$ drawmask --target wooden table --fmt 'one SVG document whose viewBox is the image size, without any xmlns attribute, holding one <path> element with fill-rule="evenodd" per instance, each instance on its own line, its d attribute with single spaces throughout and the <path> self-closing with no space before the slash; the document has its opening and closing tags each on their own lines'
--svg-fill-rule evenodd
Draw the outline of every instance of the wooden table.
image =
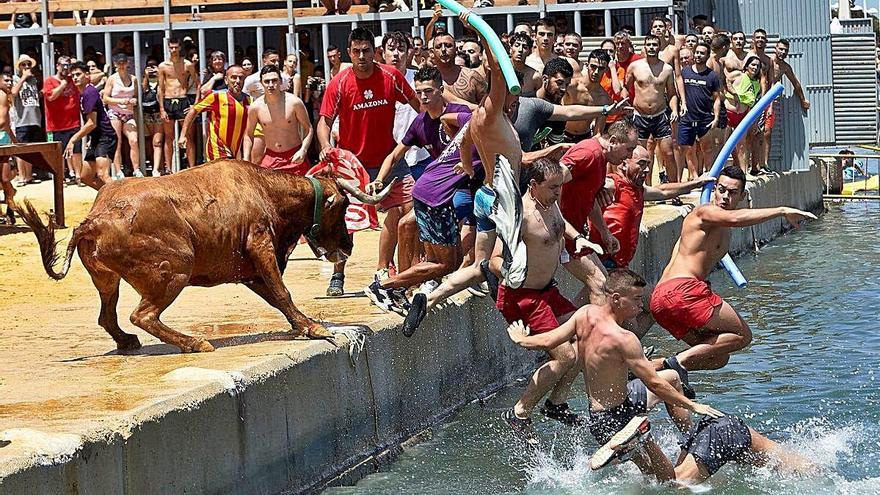
<svg viewBox="0 0 880 495">
<path fill-rule="evenodd" d="M 64 228 L 64 202 L 63 198 L 64 164 L 60 142 L 48 142 L 46 143 L 21 143 L 0 146 L 0 158 L 17 157 L 26 161 L 36 167 L 52 173 L 53 177 L 55 222 L 59 228 Z"/>
</svg>

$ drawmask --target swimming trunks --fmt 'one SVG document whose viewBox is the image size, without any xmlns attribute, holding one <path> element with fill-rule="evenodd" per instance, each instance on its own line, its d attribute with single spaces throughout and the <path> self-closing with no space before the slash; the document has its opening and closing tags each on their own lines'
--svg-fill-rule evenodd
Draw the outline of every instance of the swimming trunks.
<svg viewBox="0 0 880 495">
<path fill-rule="evenodd" d="M 715 474 L 722 466 L 731 461 L 740 461 L 749 450 L 752 444 L 751 434 L 748 427 L 743 420 L 737 417 L 728 415 L 718 418 L 713 418 L 705 416 L 691 429 L 686 440 L 681 447 L 694 456 L 696 460 L 705 466 L 710 475 Z"/>
<path fill-rule="evenodd" d="M 589 427 L 591 433 L 600 445 L 604 445 L 634 417 L 647 412 L 647 388 L 641 380 L 635 379 L 628 382 L 627 387 L 627 395 L 624 402 L 610 409 L 595 411 L 591 410 L 589 414 L 590 418 Z"/>
<path fill-rule="evenodd" d="M 428 205 L 419 200 L 414 198 L 413 207 L 418 227 L 420 240 L 434 245 L 451 247 L 459 244 L 460 240 L 455 208 L 451 202 L 434 207 Z"/>
<path fill-rule="evenodd" d="M 645 140 L 650 138 L 661 139 L 671 136 L 672 132 L 669 115 L 665 110 L 657 114 L 645 116 L 636 112 L 633 116 L 633 123 L 638 130 L 638 136 L 640 140 Z"/>
<path fill-rule="evenodd" d="M 559 291 L 554 280 L 543 289 L 534 289 L 524 288 L 514 289 L 502 284 L 498 287 L 496 306 L 509 324 L 520 320 L 529 326 L 532 335 L 547 332 L 557 328 L 560 324 L 558 317 L 574 312 L 577 308 L 566 298 Z"/>
<path fill-rule="evenodd" d="M 495 223 L 497 236 L 502 242 L 503 259 L 502 270 L 505 285 L 512 288 L 520 288 L 526 279 L 527 269 L 527 249 L 522 237 L 523 204 L 518 182 L 508 161 L 503 155 L 496 155 L 493 183 L 493 187 L 496 194 L 495 201 L 489 215 L 490 219 Z"/>
<path fill-rule="evenodd" d="M 728 125 L 731 128 L 736 128 L 740 124 L 747 114 L 747 112 L 743 113 L 734 112 L 730 110 L 726 110 Z"/>
<path fill-rule="evenodd" d="M 12 143 L 11 139 L 9 135 L 6 131 L 0 131 L 0 145 L 5 145 L 10 144 Z"/>
<path fill-rule="evenodd" d="M 464 225 L 475 226 L 476 224 L 476 218 L 474 214 L 474 192 L 470 189 L 457 189 L 453 196 L 453 204 L 455 211 L 456 219 Z"/>
<path fill-rule="evenodd" d="M 701 138 L 707 134 L 710 129 L 711 121 L 705 121 L 701 122 L 695 121 L 680 122 L 678 126 L 678 132 L 677 141 L 680 146 L 693 146 L 698 138 Z"/>
<path fill-rule="evenodd" d="M 394 167 L 389 175 L 384 181 L 386 185 L 393 179 L 397 179 L 394 183 L 388 196 L 382 201 L 376 205 L 379 211 L 386 211 L 392 208 L 403 205 L 413 200 L 412 192 L 415 183 L 407 165 L 405 161 L 401 160 Z M 374 168 L 372 169 L 366 169 L 371 181 L 375 181 L 380 168 Z"/>
<path fill-rule="evenodd" d="M 497 228 L 494 222 L 490 217 L 490 213 L 495 202 L 496 195 L 493 189 L 488 186 L 484 185 L 475 193 L 474 202 L 474 213 L 478 232 L 488 232 L 493 231 Z"/>
<path fill-rule="evenodd" d="M 184 119 L 188 110 L 191 105 L 190 100 L 187 96 L 182 98 L 165 98 L 163 101 L 163 107 L 168 117 L 172 121 L 179 121 Z"/>
<path fill-rule="evenodd" d="M 50 141 L 59 141 L 63 151 L 67 146 L 72 138 L 79 129 L 68 129 L 70 130 L 53 131 L 51 134 Z M 74 144 L 73 154 L 82 154 L 82 140 L 77 140 Z"/>
<path fill-rule="evenodd" d="M 103 133 L 96 136 L 91 134 L 89 137 L 89 144 L 84 159 L 88 162 L 94 162 L 99 157 L 113 159 L 115 154 L 118 143 L 117 138 L 115 134 Z"/>
<path fill-rule="evenodd" d="M 703 328 L 711 319 L 715 309 L 723 304 L 722 298 L 713 292 L 707 282 L 691 277 L 677 277 L 658 284 L 651 295 L 650 310 L 656 322 L 669 331 L 672 336 L 679 340 L 692 330 Z"/>
<path fill-rule="evenodd" d="M 773 109 L 773 113 L 768 113 L 770 109 L 769 107 L 762 113 L 762 128 L 766 131 L 772 130 L 775 125 L 776 115 L 777 109 Z"/>
<path fill-rule="evenodd" d="M 275 171 L 287 173 L 295 175 L 305 176 L 311 167 L 306 156 L 301 163 L 294 163 L 292 160 L 294 156 L 299 150 L 301 146 L 297 146 L 288 150 L 282 152 L 278 152 L 267 148 L 260 163 L 260 167 Z"/>
<path fill-rule="evenodd" d="M 592 137 L 592 131 L 587 131 L 586 133 L 578 134 L 572 133 L 568 131 L 564 131 L 564 142 L 574 144 L 576 144 Z"/>
</svg>

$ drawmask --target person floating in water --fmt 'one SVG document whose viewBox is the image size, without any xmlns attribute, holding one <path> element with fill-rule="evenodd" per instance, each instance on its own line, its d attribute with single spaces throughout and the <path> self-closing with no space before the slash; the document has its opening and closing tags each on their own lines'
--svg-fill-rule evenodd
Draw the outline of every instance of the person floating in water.
<svg viewBox="0 0 880 495">
<path fill-rule="evenodd" d="M 691 347 L 672 358 L 655 360 L 656 369 L 697 370 L 718 369 L 726 365 L 731 354 L 748 346 L 752 339 L 752 333 L 747 323 L 728 303 L 712 291 L 707 280 L 709 274 L 729 250 L 730 228 L 751 226 L 782 216 L 795 227 L 804 219 L 817 219 L 813 214 L 792 208 L 784 207 L 736 210 L 737 206 L 746 194 L 746 178 L 742 170 L 734 166 L 728 166 L 722 169 L 714 190 L 711 203 L 698 206 L 683 222 L 681 236 L 673 250 L 671 258 L 651 296 L 650 307 L 653 319 L 677 339 L 686 343 Z"/>
<path fill-rule="evenodd" d="M 686 483 L 703 482 L 729 461 L 740 461 L 762 466 L 772 459 L 777 459 L 781 466 L 800 472 L 815 469 L 809 461 L 784 450 L 776 443 L 747 426 L 740 418 L 729 416 L 707 405 L 693 402 L 683 395 L 680 375 L 670 370 L 657 371 L 644 355 L 640 342 L 634 333 L 621 327 L 621 323 L 634 317 L 641 311 L 643 293 L 647 284 L 638 274 L 627 269 L 616 269 L 609 272 L 604 288 L 606 299 L 603 305 L 588 305 L 581 308 L 565 323 L 551 331 L 530 336 L 530 327 L 516 321 L 507 328 L 512 341 L 527 349 L 552 349 L 577 337 L 577 356 L 585 373 L 585 388 L 590 401 L 590 432 L 610 455 L 594 468 L 622 461 L 629 456 L 644 474 L 655 476 L 660 483 L 673 480 Z M 687 437 L 675 466 L 647 434 L 647 429 L 639 429 L 645 419 L 638 417 L 662 401 L 674 423 Z M 688 411 L 704 415 L 695 426 Z M 638 378 L 627 381 L 629 371 Z"/>
</svg>

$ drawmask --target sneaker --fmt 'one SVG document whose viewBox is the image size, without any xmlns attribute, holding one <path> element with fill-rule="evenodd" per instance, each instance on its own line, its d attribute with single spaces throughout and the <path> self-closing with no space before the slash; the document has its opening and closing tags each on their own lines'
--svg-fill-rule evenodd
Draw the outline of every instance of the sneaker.
<svg viewBox="0 0 880 495">
<path fill-rule="evenodd" d="M 161 174 L 161 170 L 157 168 L 153 168 L 152 172 L 152 176 L 155 177 L 159 177 L 163 174 Z"/>
<path fill-rule="evenodd" d="M 382 288 L 378 280 L 374 280 L 368 287 L 364 289 L 364 294 L 370 299 L 372 303 L 384 312 L 390 311 L 393 303 L 389 290 Z"/>
<path fill-rule="evenodd" d="M 527 445 L 534 447 L 538 445 L 539 443 L 536 437 L 531 418 L 520 418 L 516 416 L 513 408 L 511 408 L 502 413 L 502 418 L 505 422 L 514 432 L 519 438 L 526 442 Z"/>
<path fill-rule="evenodd" d="M 489 289 L 488 284 L 486 281 L 473 285 L 467 288 L 468 292 L 475 296 L 480 297 L 484 297 L 489 295 Z"/>
<path fill-rule="evenodd" d="M 338 273 L 334 273 L 331 278 L 326 294 L 328 296 L 335 297 L 344 295 L 344 274 Z"/>
<path fill-rule="evenodd" d="M 696 398 L 696 394 L 693 388 L 689 384 L 688 371 L 680 364 L 675 356 L 672 356 L 663 361 L 663 369 L 671 369 L 677 372 L 679 376 L 682 385 L 683 393 L 687 398 L 692 400 Z"/>
<path fill-rule="evenodd" d="M 636 416 L 607 442 L 594 453 L 590 460 L 590 465 L 592 470 L 597 470 L 612 464 L 617 464 L 625 461 L 629 459 L 640 441 L 650 430 L 650 423 L 646 416 Z"/>
<path fill-rule="evenodd" d="M 120 171 L 115 174 L 114 175 L 114 180 L 121 180 L 125 178 L 124 172 L 120 170 Z"/>
<path fill-rule="evenodd" d="M 550 419 L 558 421 L 568 426 L 583 426 L 585 423 L 581 416 L 571 411 L 567 403 L 557 404 L 553 404 L 548 398 L 540 410 L 541 414 Z"/>
<path fill-rule="evenodd" d="M 422 293 L 426 295 L 430 294 L 432 292 L 439 286 L 439 282 L 435 280 L 428 280 L 419 287 L 418 292 Z"/>
<path fill-rule="evenodd" d="M 677 197 L 670 200 L 670 204 L 674 206 L 683 206 L 684 204 L 680 198 Z"/>
<path fill-rule="evenodd" d="M 135 170 L 133 173 L 133 177 L 136 177 L 140 178 L 144 177 L 143 173 L 139 170 L 141 169 L 135 169 Z"/>
<path fill-rule="evenodd" d="M 391 300 L 391 305 L 389 309 L 394 312 L 403 317 L 406 317 L 408 312 L 411 307 L 411 303 L 407 297 L 405 288 L 398 288 L 394 289 L 388 289 L 387 291 Z"/>
<path fill-rule="evenodd" d="M 374 280 L 381 282 L 382 281 L 390 277 L 390 270 L 387 268 L 377 270 L 374 274 Z"/>
<path fill-rule="evenodd" d="M 427 314 L 427 299 L 426 295 L 418 291 L 413 297 L 410 307 L 406 315 L 402 328 L 404 336 L 408 337 L 408 338 L 412 336 Z"/>
<path fill-rule="evenodd" d="M 659 175 L 659 179 L 661 184 L 665 184 L 669 182 L 667 173 L 665 171 L 661 171 L 658 175 Z"/>
</svg>

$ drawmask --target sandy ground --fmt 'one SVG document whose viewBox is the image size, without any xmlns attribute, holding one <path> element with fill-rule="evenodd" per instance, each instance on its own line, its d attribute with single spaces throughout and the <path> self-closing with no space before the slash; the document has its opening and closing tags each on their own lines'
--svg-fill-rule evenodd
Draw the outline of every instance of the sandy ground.
<svg viewBox="0 0 880 495">
<path fill-rule="evenodd" d="M 43 270 L 35 237 L 20 221 L 16 227 L 0 226 L 0 321 L 5 322 L 0 347 L 0 462 L 27 454 L 26 446 L 2 441 L 4 430 L 24 427 L 48 433 L 78 433 L 98 427 L 142 407 L 193 388 L 194 384 L 162 380 L 164 375 L 183 366 L 235 371 L 274 355 L 285 354 L 292 357 L 310 343 L 303 340 L 291 340 L 285 318 L 240 284 L 208 288 L 188 287 L 163 316 L 163 322 L 180 331 L 209 339 L 217 349 L 214 353 L 182 354 L 132 325 L 127 319 L 140 297 L 123 281 L 118 311 L 123 329 L 138 336 L 145 347 L 133 355 L 117 355 L 113 340 L 97 325 L 99 298 L 77 256 L 66 279 L 52 282 Z M 356 234 L 356 247 L 347 269 L 346 298 L 328 298 L 323 295 L 333 266 L 313 259 L 310 251 L 302 245 L 294 251 L 284 279 L 299 309 L 313 318 L 341 323 L 377 324 L 384 319 L 400 321 L 399 317 L 380 313 L 360 292 L 371 279 L 376 260 L 377 231 Z M 67 226 L 76 226 L 89 211 L 96 193 L 89 188 L 66 187 Z M 41 212 L 51 208 L 51 184 L 47 182 L 21 188 L 16 199 L 30 198 Z M 649 207 L 645 214 L 645 224 L 657 223 L 672 216 L 673 206 Z M 60 230 L 62 252 L 71 229 Z"/>
<path fill-rule="evenodd" d="M 137 335 L 145 347 L 133 355 L 117 355 L 114 342 L 97 323 L 100 299 L 77 256 L 66 279 L 55 283 L 43 271 L 35 236 L 19 222 L 15 227 L 0 226 L 0 321 L 6 322 L 0 340 L 0 434 L 10 428 L 30 428 L 53 433 L 75 433 L 121 413 L 173 395 L 193 386 L 187 383 L 162 381 L 163 375 L 184 366 L 229 370 L 239 370 L 263 357 L 284 353 L 291 356 L 309 342 L 290 340 L 288 324 L 282 315 L 242 285 L 227 285 L 210 288 L 188 287 L 163 315 L 163 322 L 182 332 L 207 338 L 218 348 L 214 353 L 183 354 L 132 325 L 127 319 L 140 297 L 123 281 L 119 305 L 120 323 L 124 330 Z M 305 245 L 294 250 L 284 278 L 298 308 L 313 318 L 341 323 L 365 323 L 398 316 L 385 316 L 362 295 L 331 299 L 324 296 L 332 265 L 315 260 Z M 346 292 L 359 292 L 369 281 L 375 268 L 375 247 L 378 242 L 378 232 L 357 233 L 355 251 L 347 269 Z M 66 225 L 75 227 L 86 215 L 96 194 L 93 190 L 75 187 L 65 187 Z M 51 208 L 51 184 L 46 182 L 21 188 L 15 199 L 30 198 L 41 212 Z M 0 460 L 19 453 L 13 443 L 4 447 L 0 441 Z M 71 228 L 58 232 L 63 252 Z"/>
</svg>

